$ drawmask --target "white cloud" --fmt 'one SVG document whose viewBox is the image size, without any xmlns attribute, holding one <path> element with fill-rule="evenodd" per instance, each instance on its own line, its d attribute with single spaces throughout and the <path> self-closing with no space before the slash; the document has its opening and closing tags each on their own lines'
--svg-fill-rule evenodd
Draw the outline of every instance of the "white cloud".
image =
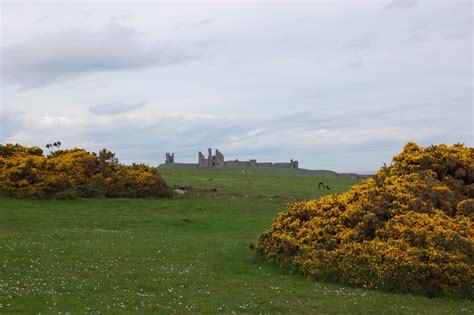
<svg viewBox="0 0 474 315">
<path fill-rule="evenodd" d="M 80 146 L 95 150 L 105 147 L 117 152 L 123 161 L 143 161 L 155 164 L 161 162 L 164 151 L 174 151 L 179 161 L 195 161 L 195 152 L 211 146 L 221 149 L 228 158 L 277 160 L 299 159 L 302 167 L 344 170 L 373 170 L 402 148 L 405 141 L 414 140 L 424 144 L 464 142 L 472 146 L 472 2 L 434 2 L 409 0 L 389 2 L 359 1 L 355 2 L 194 4 L 77 2 L 73 4 L 45 3 L 3 3 L 2 28 L 2 89 L 0 117 L 0 141 L 36 145 L 61 140 L 65 145 Z"/>
<path fill-rule="evenodd" d="M 28 89 L 43 86 L 89 73 L 95 72 L 116 71 L 148 67 L 158 65 L 168 65 L 179 64 L 196 58 L 196 52 L 188 49 L 180 48 L 171 42 L 163 43 L 158 42 L 148 43 L 142 41 L 139 31 L 133 27 L 128 27 L 115 23 L 111 23 L 100 29 L 91 30 L 81 29 L 71 29 L 45 35 L 2 48 L 1 56 L 3 63 L 2 74 L 6 83 L 12 83 L 18 85 L 23 89 Z"/>
<path fill-rule="evenodd" d="M 89 109 L 90 112 L 97 115 L 115 115 L 129 112 L 135 110 L 144 108 L 144 107 L 147 102 L 145 101 L 140 102 L 131 104 L 124 103 L 124 102 L 117 101 L 115 102 L 111 102 L 109 103 L 92 106 Z"/>
<path fill-rule="evenodd" d="M 387 8 L 396 9 L 403 9 L 415 7 L 419 2 L 419 0 L 392 0 L 394 1 L 390 1 L 387 5 Z"/>
<path fill-rule="evenodd" d="M 338 151 L 342 149 L 358 151 L 365 149 L 369 152 L 382 143 L 389 145 L 397 144 L 400 150 L 405 142 L 415 140 L 422 143 L 435 138 L 444 138 L 448 142 L 459 135 L 446 134 L 444 128 L 419 128 L 408 133 L 409 128 L 393 125 L 387 125 L 381 128 L 380 124 L 359 125 L 360 119 L 351 123 L 337 124 L 330 127 L 324 127 L 324 118 L 307 117 L 295 124 L 293 120 L 297 113 L 291 113 L 265 118 L 218 116 L 190 113 L 160 113 L 132 112 L 121 115 L 95 115 L 88 117 L 36 116 L 25 113 L 9 113 L 1 112 L 0 116 L 13 122 L 17 127 L 6 132 L 2 141 L 30 145 L 39 145 L 60 140 L 65 148 L 75 146 L 84 147 L 96 151 L 104 147 L 115 151 L 124 162 L 144 161 L 153 164 L 161 164 L 163 152 L 178 152 L 179 160 L 187 162 L 186 157 L 192 157 L 190 161 L 194 161 L 195 153 L 208 147 L 217 147 L 226 154 L 228 158 L 265 157 L 272 156 L 276 159 L 300 158 L 303 167 L 316 167 L 321 161 L 312 161 L 302 155 L 310 154 L 314 156 Z M 381 163 L 371 160 L 356 169 L 374 169 Z M 338 120 L 337 117 L 327 117 L 327 122 Z M 349 165 L 343 170 L 351 170 Z M 335 167 L 327 164 L 327 168 Z M 364 115 L 370 116 L 371 112 Z"/>
</svg>

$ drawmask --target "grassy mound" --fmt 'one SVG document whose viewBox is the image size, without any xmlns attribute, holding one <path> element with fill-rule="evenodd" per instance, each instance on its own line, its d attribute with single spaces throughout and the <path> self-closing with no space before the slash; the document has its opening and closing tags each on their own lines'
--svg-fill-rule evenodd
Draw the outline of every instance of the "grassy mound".
<svg viewBox="0 0 474 315">
<path fill-rule="evenodd" d="M 364 287 L 408 291 L 426 295 L 451 294 L 474 298 L 474 149 L 459 145 L 449 146 L 441 145 L 424 148 L 409 142 L 400 154 L 394 157 L 391 165 L 380 169 L 374 177 L 363 182 L 345 193 L 287 205 L 286 211 L 281 212 L 273 223 L 271 229 L 262 234 L 252 248 L 266 258 L 278 261 L 281 265 L 304 273 L 313 278 L 326 279 Z"/>
<path fill-rule="evenodd" d="M 0 191 L 16 197 L 51 198 L 69 199 L 79 197 L 127 197 L 132 198 L 170 195 L 170 190 L 165 182 L 154 168 L 141 164 L 136 164 L 129 166 L 119 164 L 117 159 L 113 153 L 104 149 L 97 154 L 82 149 L 58 150 L 46 156 L 39 147 L 29 147 L 8 144 L 4 146 L 0 144 Z"/>
</svg>

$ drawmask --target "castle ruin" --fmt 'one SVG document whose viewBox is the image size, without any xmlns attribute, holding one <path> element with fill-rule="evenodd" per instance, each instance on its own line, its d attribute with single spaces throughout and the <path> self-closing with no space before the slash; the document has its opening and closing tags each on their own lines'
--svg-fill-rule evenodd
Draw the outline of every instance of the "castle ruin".
<svg viewBox="0 0 474 315">
<path fill-rule="evenodd" d="M 225 161 L 224 156 L 219 150 L 215 149 L 215 155 L 212 155 L 212 149 L 209 147 L 207 157 L 200 151 L 198 153 L 198 163 L 176 163 L 174 160 L 174 153 L 166 153 L 165 160 L 165 164 L 170 165 L 186 167 L 221 167 L 219 168 L 227 167 L 231 168 L 246 167 L 265 167 L 288 168 L 299 168 L 298 161 L 293 161 L 291 158 L 290 162 L 259 162 L 255 159 L 253 159 L 246 161 L 233 160 Z"/>
<path fill-rule="evenodd" d="M 225 167 L 224 155 L 216 149 L 216 154 L 212 156 L 212 151 L 210 147 L 208 150 L 208 155 L 207 160 L 204 156 L 200 150 L 198 153 L 198 166 L 201 167 Z"/>
<path fill-rule="evenodd" d="M 166 153 L 165 162 L 165 164 L 173 164 L 174 162 L 174 153 Z"/>
</svg>

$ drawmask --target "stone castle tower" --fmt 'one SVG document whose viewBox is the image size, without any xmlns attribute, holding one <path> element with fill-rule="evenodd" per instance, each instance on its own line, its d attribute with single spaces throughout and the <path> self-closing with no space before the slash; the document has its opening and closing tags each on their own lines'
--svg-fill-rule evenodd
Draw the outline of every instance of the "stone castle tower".
<svg viewBox="0 0 474 315">
<path fill-rule="evenodd" d="M 203 167 L 224 167 L 225 165 L 224 160 L 224 156 L 220 151 L 216 149 L 216 154 L 212 156 L 212 149 L 208 147 L 208 155 L 207 160 L 204 156 L 200 150 L 198 153 L 198 166 Z"/>
<path fill-rule="evenodd" d="M 174 153 L 166 153 L 165 162 L 165 164 L 174 164 Z"/>
</svg>

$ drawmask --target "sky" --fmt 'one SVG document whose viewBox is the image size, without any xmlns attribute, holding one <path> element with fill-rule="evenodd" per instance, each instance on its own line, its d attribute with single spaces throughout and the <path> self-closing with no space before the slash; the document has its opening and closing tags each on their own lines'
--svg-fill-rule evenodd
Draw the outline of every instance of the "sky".
<svg viewBox="0 0 474 315">
<path fill-rule="evenodd" d="M 0 76 L 1 89 L 0 120 L 0 142 L 42 146 L 60 140 L 63 148 L 80 147 L 95 151 L 105 148 L 115 152 L 122 163 L 143 162 L 152 165 L 163 164 L 166 152 L 175 152 L 175 162 L 197 162 L 197 151 L 207 152 L 208 146 L 223 151 L 226 160 L 236 159 L 281 162 L 297 159 L 301 168 L 334 170 L 341 172 L 367 172 L 376 170 L 402 150 L 405 143 L 414 141 L 422 145 L 463 143 L 473 147 L 473 5 L 471 1 L 354 1 L 274 2 L 196 2 L 115 2 L 111 1 L 53 2 L 1 1 Z"/>
</svg>

